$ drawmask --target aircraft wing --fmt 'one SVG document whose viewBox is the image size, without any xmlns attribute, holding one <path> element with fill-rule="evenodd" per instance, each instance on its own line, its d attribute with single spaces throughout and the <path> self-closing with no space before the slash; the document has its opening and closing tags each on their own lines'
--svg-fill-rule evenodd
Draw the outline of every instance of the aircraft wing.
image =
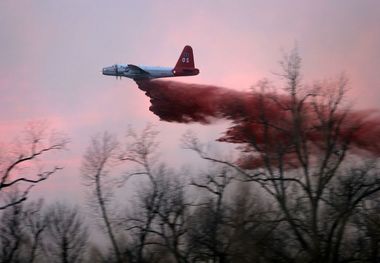
<svg viewBox="0 0 380 263">
<path fill-rule="evenodd" d="M 149 72 L 148 72 L 137 66 L 132 64 L 128 64 L 128 67 L 132 70 L 139 74 L 148 74 L 149 76 Z"/>
</svg>

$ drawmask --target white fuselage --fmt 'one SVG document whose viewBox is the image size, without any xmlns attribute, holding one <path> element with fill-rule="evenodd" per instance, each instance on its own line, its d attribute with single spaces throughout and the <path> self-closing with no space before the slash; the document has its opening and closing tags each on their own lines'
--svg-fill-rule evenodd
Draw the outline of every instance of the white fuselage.
<svg viewBox="0 0 380 263">
<path fill-rule="evenodd" d="M 164 67 L 146 66 L 138 66 L 142 69 L 150 74 L 152 78 L 172 77 L 174 76 L 173 71 L 173 67 Z"/>
<path fill-rule="evenodd" d="M 157 78 L 172 77 L 174 76 L 173 71 L 173 67 L 165 67 L 143 66 L 137 66 L 129 64 L 116 64 L 109 67 L 103 68 L 103 74 L 106 75 L 131 78 L 136 80 L 141 79 L 150 79 Z"/>
</svg>

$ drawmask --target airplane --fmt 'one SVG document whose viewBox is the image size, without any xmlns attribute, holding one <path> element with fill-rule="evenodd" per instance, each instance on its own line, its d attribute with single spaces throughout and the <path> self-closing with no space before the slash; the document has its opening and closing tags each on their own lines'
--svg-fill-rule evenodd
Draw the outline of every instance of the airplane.
<svg viewBox="0 0 380 263">
<path fill-rule="evenodd" d="M 174 68 L 172 67 L 165 67 L 143 66 L 144 65 L 139 66 L 131 64 L 116 64 L 112 66 L 103 68 L 102 72 L 103 75 L 116 76 L 116 78 L 126 77 L 132 79 L 136 81 L 140 80 L 160 78 L 170 77 L 189 76 L 199 75 L 199 69 L 195 68 L 194 63 L 193 51 L 191 46 L 187 45 L 184 48 Z"/>
</svg>

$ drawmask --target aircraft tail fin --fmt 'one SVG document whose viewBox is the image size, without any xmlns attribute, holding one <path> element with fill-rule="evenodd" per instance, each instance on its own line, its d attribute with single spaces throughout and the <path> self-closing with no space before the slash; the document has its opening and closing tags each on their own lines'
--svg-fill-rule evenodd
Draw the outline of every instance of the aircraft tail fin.
<svg viewBox="0 0 380 263">
<path fill-rule="evenodd" d="M 194 62 L 193 51 L 192 47 L 188 45 L 186 46 L 185 46 L 173 70 L 173 73 L 178 76 L 184 75 L 182 76 L 191 75 L 195 75 L 199 74 L 199 70 L 195 68 Z"/>
</svg>

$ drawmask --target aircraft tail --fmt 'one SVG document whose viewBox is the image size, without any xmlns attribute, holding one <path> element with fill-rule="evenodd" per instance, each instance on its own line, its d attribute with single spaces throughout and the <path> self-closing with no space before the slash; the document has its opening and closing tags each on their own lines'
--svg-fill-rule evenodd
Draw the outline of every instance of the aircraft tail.
<svg viewBox="0 0 380 263">
<path fill-rule="evenodd" d="M 188 46 L 185 46 L 173 70 L 174 75 L 177 76 L 182 76 L 195 75 L 199 74 L 199 69 L 196 69 L 194 63 L 193 51 L 191 46 L 187 45 Z"/>
</svg>

